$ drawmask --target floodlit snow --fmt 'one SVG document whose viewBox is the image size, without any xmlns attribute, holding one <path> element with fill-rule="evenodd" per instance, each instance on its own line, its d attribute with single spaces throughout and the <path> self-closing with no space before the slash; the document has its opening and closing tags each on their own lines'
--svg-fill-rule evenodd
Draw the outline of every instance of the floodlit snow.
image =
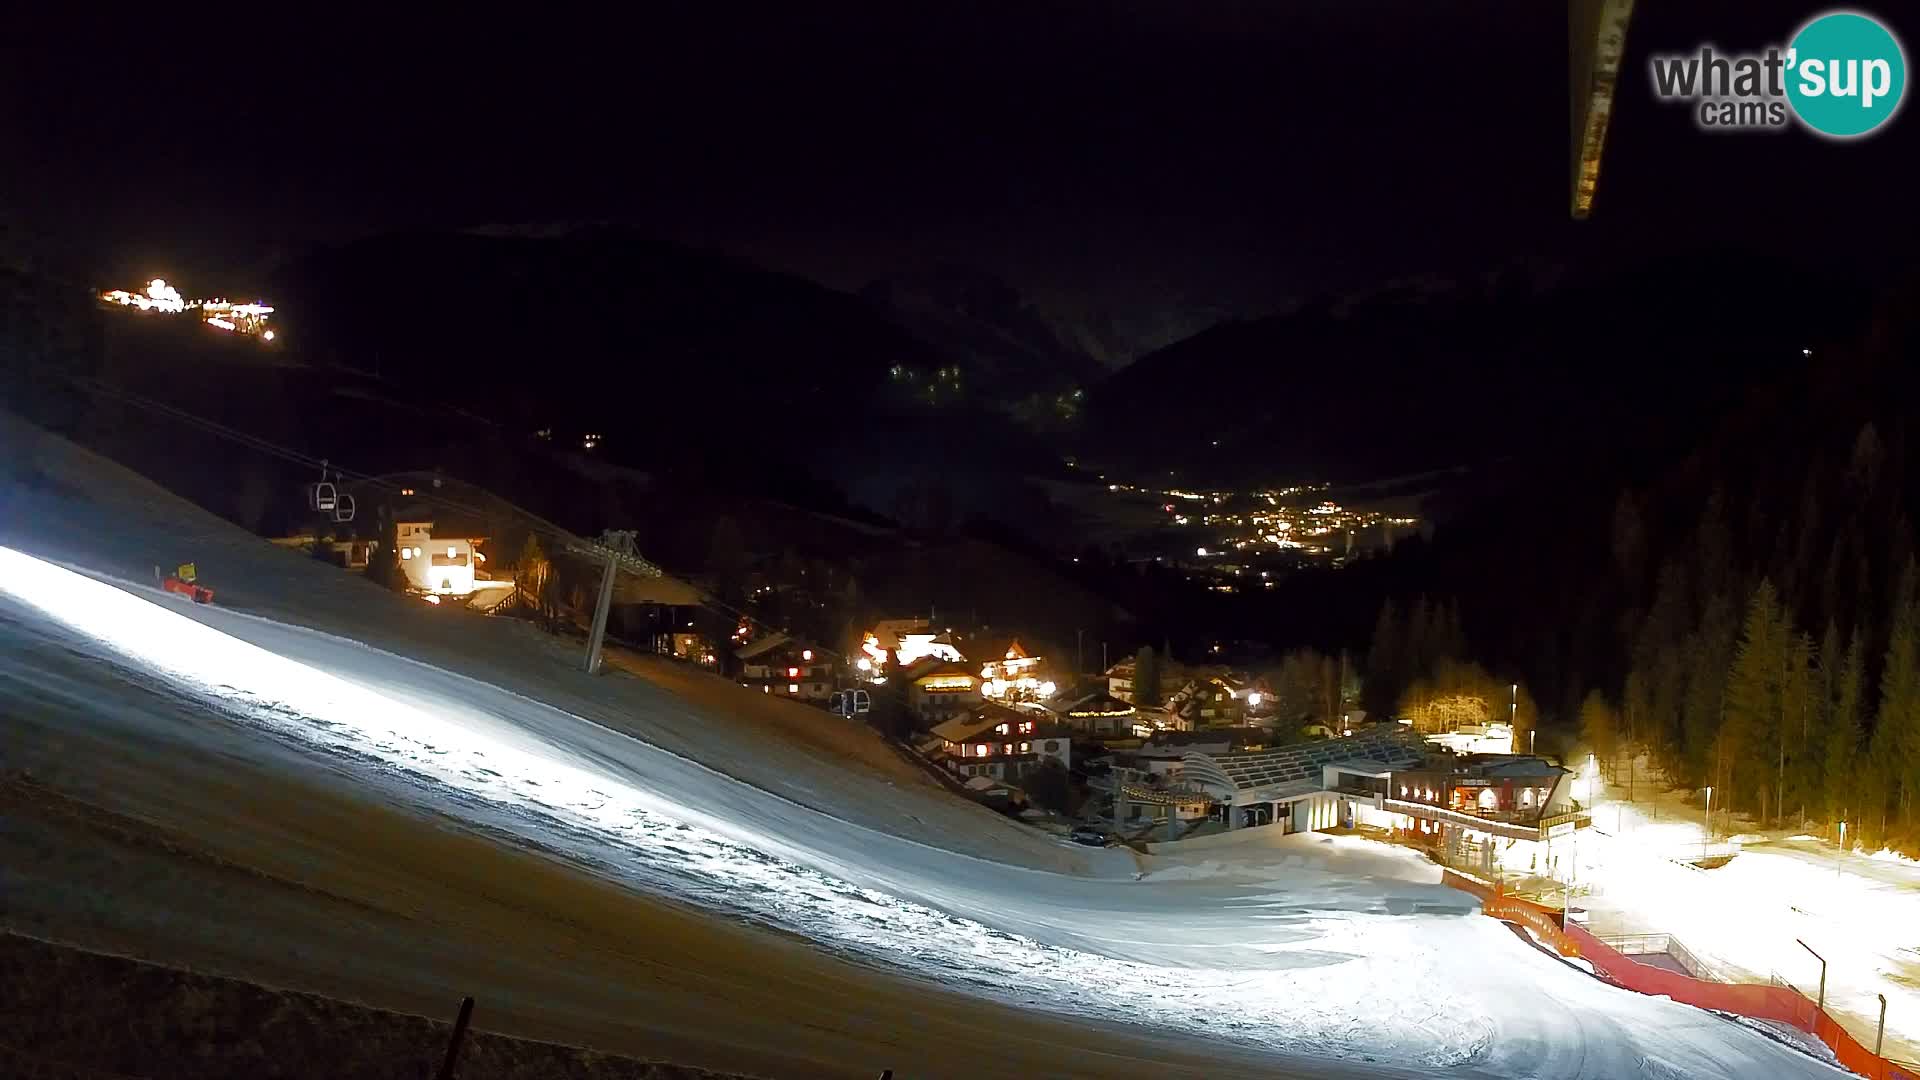
<svg viewBox="0 0 1920 1080">
<path fill-rule="evenodd" d="M 1691 805 L 1689 793 L 1663 792 L 1656 804 L 1643 786 L 1639 802 L 1627 804 L 1620 789 L 1594 812 L 1597 829 L 1583 832 L 1579 846 L 1579 880 L 1595 890 L 1583 900 L 1596 934 L 1670 933 L 1726 979 L 1762 981 L 1778 976 L 1813 998 L 1819 992 L 1820 964 L 1799 941 L 1827 959 L 1826 1004 L 1855 1036 L 1871 1047 L 1879 1014 L 1878 993 L 1887 997 L 1886 1051 L 1899 1059 L 1920 1056 L 1920 879 L 1920 865 L 1910 860 L 1839 852 L 1836 845 L 1805 835 L 1744 834 L 1739 854 L 1722 868 L 1703 870 L 1677 862 L 1698 853 L 1704 834 L 1704 805 Z M 1716 829 L 1726 827 L 1716 806 Z"/>
<path fill-rule="evenodd" d="M 1193 857 L 1156 860 L 1145 882 L 1099 880 L 1016 868 L 941 851 L 809 810 L 538 702 L 352 642 L 235 613 L 149 599 L 6 548 L 0 548 L 0 590 L 37 616 L 6 623 L 107 662 L 101 678 L 156 680 L 212 703 L 233 722 L 220 752 L 239 754 L 266 740 L 305 748 L 369 791 L 433 807 L 456 819 L 557 852 L 632 886 L 803 936 L 830 950 L 1056 1012 L 1220 1036 L 1289 1056 L 1311 1054 L 1418 1067 L 1465 1066 L 1468 1076 L 1782 1076 L 1831 1074 L 1806 1056 L 1705 1012 L 1611 988 L 1523 943 L 1502 925 L 1473 914 L 1470 898 L 1437 885 L 1435 871 L 1402 849 L 1259 830 Z"/>
</svg>

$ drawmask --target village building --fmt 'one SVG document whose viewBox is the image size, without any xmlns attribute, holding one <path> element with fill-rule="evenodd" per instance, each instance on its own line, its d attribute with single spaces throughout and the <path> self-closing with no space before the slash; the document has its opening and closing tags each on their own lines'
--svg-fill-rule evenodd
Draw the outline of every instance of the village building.
<svg viewBox="0 0 1920 1080">
<path fill-rule="evenodd" d="M 1380 724 L 1342 738 L 1271 749 L 1188 753 L 1177 781 L 1213 796 L 1229 828 L 1278 825 L 1286 832 L 1369 827 L 1430 847 L 1445 864 L 1494 875 L 1505 869 L 1551 874 L 1572 862 L 1554 850 L 1553 842 L 1590 823 L 1590 812 L 1577 798 L 1582 793 L 1571 771 L 1532 755 L 1481 754 L 1459 757 L 1438 750 L 1405 724 Z"/>
<path fill-rule="evenodd" d="M 981 681 L 965 661 L 950 661 L 926 655 L 905 669 L 899 676 L 904 683 L 908 709 L 922 726 L 929 727 L 971 712 L 982 704 Z"/>
<path fill-rule="evenodd" d="M 984 697 L 1010 704 L 1021 702 L 1043 702 L 1055 696 L 1057 688 L 1052 671 L 1043 657 L 1030 655 L 1016 638 L 997 654 L 996 658 L 983 663 L 980 670 L 981 683 L 980 690 Z"/>
<path fill-rule="evenodd" d="M 1238 726 L 1245 720 L 1245 695 L 1247 691 L 1247 682 L 1225 674 L 1202 674 L 1189 679 L 1165 701 L 1162 711 L 1161 725 L 1170 730 L 1185 731 Z"/>
<path fill-rule="evenodd" d="M 779 694 L 794 700 L 823 702 L 830 698 L 835 688 L 834 665 L 826 653 L 783 633 L 773 633 L 742 646 L 734 652 L 741 665 L 739 679 L 741 685 L 770 695 Z"/>
<path fill-rule="evenodd" d="M 955 773 L 964 777 L 986 776 L 1014 783 L 1039 762 L 1033 744 L 1043 723 L 1033 715 L 989 702 L 969 713 L 946 721 L 932 729 L 929 740 L 924 744 L 936 760 Z"/>
<path fill-rule="evenodd" d="M 1153 729 L 1139 721 L 1139 710 L 1131 703 L 1117 698 L 1106 692 L 1096 692 L 1065 700 L 1058 698 L 1048 704 L 1048 709 L 1059 723 L 1085 735 L 1123 739 L 1146 737 Z"/>
</svg>

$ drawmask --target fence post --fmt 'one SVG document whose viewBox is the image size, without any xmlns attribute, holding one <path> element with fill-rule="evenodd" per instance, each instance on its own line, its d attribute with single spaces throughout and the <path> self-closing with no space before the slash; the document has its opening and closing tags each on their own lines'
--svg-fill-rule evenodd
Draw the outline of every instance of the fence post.
<svg viewBox="0 0 1920 1080">
<path fill-rule="evenodd" d="M 474 1006 L 474 999 L 470 996 L 464 998 L 454 1025 L 443 1063 L 437 1075 L 437 1080 L 452 1080 L 459 1050 L 468 1028 Z"/>
<path fill-rule="evenodd" d="M 1884 994 L 1877 994 L 1880 1004 L 1880 1008 L 1875 1048 L 1874 1052 L 1876 1057 L 1883 1056 L 1882 1051 L 1884 1035 L 1884 1029 L 1886 1010 L 1886 999 Z"/>
</svg>

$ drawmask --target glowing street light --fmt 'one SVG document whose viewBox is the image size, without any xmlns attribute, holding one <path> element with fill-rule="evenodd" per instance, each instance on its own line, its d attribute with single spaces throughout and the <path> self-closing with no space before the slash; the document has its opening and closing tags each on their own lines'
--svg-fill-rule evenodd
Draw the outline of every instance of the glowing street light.
<svg viewBox="0 0 1920 1080">
<path fill-rule="evenodd" d="M 1706 857 L 1708 843 L 1711 836 L 1711 803 L 1713 791 L 1713 786 L 1709 785 L 1705 788 L 1706 806 L 1706 832 L 1702 844 L 1702 859 Z"/>
</svg>

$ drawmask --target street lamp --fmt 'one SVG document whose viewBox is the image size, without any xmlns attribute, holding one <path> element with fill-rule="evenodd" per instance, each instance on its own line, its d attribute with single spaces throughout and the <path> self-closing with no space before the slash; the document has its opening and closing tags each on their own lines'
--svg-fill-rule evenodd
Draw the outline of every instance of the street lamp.
<svg viewBox="0 0 1920 1080">
<path fill-rule="evenodd" d="M 1703 837 L 1702 848 L 1702 858 L 1705 859 L 1707 854 L 1707 847 L 1711 834 L 1711 802 L 1713 790 L 1713 786 L 1709 784 L 1706 788 L 1706 832 Z"/>
<path fill-rule="evenodd" d="M 1841 862 L 1845 849 L 1846 822 L 1842 819 L 1839 823 L 1839 844 L 1836 854 L 1835 866 L 1836 872 L 1836 881 L 1840 880 Z"/>
<path fill-rule="evenodd" d="M 1801 939 L 1796 939 L 1797 943 L 1804 949 L 1815 957 L 1820 962 L 1821 970 L 1817 1008 L 1823 1011 L 1827 969 L 1827 962 L 1820 954 L 1816 952 Z"/>
</svg>

